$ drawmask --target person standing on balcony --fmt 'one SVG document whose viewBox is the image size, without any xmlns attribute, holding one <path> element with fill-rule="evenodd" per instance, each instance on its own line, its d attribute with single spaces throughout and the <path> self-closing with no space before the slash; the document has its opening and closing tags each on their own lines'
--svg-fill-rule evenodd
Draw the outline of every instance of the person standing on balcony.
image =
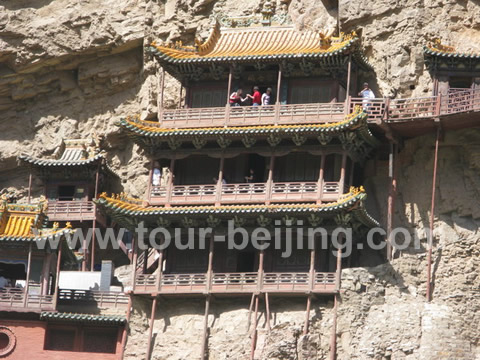
<svg viewBox="0 0 480 360">
<path fill-rule="evenodd" d="M 266 106 L 271 105 L 271 96 L 272 90 L 271 88 L 267 88 L 266 92 L 262 95 L 261 100 L 261 102 L 262 106 Z"/>
<path fill-rule="evenodd" d="M 241 103 L 245 102 L 247 99 L 249 95 L 247 95 L 247 97 L 243 98 L 241 96 L 243 92 L 243 90 L 241 89 L 236 90 L 238 91 L 233 92 L 230 96 L 229 100 L 230 106 L 241 106 Z"/>
<path fill-rule="evenodd" d="M 250 168 L 249 175 L 245 176 L 245 179 L 246 183 L 253 183 L 255 178 L 254 170 Z"/>
<path fill-rule="evenodd" d="M 363 98 L 362 104 L 364 112 L 365 111 L 367 111 L 369 106 L 371 105 L 369 102 L 370 99 L 374 99 L 375 98 L 375 94 L 373 92 L 369 87 L 369 85 L 366 81 L 363 85 L 363 90 L 361 91 L 357 94 Z"/>
<path fill-rule="evenodd" d="M 247 94 L 247 98 L 248 96 L 251 100 L 252 98 L 252 106 L 260 106 L 262 103 L 262 96 L 259 90 L 259 88 L 258 86 L 254 86 L 253 91 L 253 95 Z"/>
<path fill-rule="evenodd" d="M 158 161 L 155 161 L 152 175 L 152 185 L 155 186 L 159 186 L 160 184 L 161 174 L 160 165 Z"/>
</svg>

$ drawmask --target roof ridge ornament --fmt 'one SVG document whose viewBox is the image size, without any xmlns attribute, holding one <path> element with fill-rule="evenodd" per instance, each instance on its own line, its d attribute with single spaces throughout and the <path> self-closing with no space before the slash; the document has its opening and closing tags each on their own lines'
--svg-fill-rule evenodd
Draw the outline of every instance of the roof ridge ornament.
<svg viewBox="0 0 480 360">
<path fill-rule="evenodd" d="M 442 40 L 439 38 L 435 38 L 433 41 L 428 43 L 428 47 L 435 51 L 450 53 L 455 53 L 456 51 L 455 47 L 442 44 Z"/>
</svg>

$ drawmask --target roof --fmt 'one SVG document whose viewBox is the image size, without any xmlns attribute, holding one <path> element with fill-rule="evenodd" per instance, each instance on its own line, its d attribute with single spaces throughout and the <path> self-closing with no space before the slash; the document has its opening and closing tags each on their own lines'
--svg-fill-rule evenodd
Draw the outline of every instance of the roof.
<svg viewBox="0 0 480 360">
<path fill-rule="evenodd" d="M 39 158 L 23 154 L 19 156 L 19 159 L 33 165 L 49 167 L 76 166 L 83 166 L 97 163 L 104 158 L 104 153 L 100 151 L 99 142 L 99 138 L 89 138 L 87 139 L 64 139 L 59 147 L 54 152 L 50 158 Z"/>
<path fill-rule="evenodd" d="M 442 44 L 441 39 L 436 39 L 435 41 L 424 46 L 424 53 L 426 65 L 429 69 L 442 70 L 442 69 L 449 70 L 454 69 L 467 71 L 473 68 L 480 72 L 480 54 L 457 52 L 454 47 Z"/>
<path fill-rule="evenodd" d="M 71 231 L 69 223 L 64 229 L 58 229 L 58 224 L 54 224 L 54 227 L 50 229 L 45 228 L 45 224 L 49 220 L 45 214 L 48 206 L 44 197 L 36 205 L 28 204 L 8 204 L 5 195 L 0 200 L 0 241 L 13 241 L 17 242 L 38 241 L 44 240 L 52 236 L 63 235 Z"/>
<path fill-rule="evenodd" d="M 242 28 L 227 28 L 221 27 L 219 22 L 216 22 L 208 39 L 203 43 L 198 43 L 194 46 L 184 46 L 180 43 L 160 45 L 152 43 L 153 52 L 165 61 L 175 63 L 183 63 L 192 62 L 197 63 L 219 61 L 242 61 L 305 58 L 320 58 L 328 56 L 347 54 L 354 49 L 359 40 L 355 33 L 333 37 L 325 37 L 321 32 L 305 31 L 298 31 L 293 25 L 266 27 L 253 26 Z"/>
<path fill-rule="evenodd" d="M 317 135 L 320 133 L 327 133 L 331 134 L 340 133 L 347 130 L 354 131 L 358 129 L 360 137 L 370 145 L 375 146 L 377 141 L 368 129 L 367 122 L 368 115 L 363 110 L 361 106 L 356 106 L 353 112 L 345 116 L 343 120 L 338 122 L 317 124 L 283 125 L 236 126 L 232 127 L 189 128 L 181 129 L 163 128 L 159 122 L 140 120 L 138 116 L 121 119 L 117 125 L 127 132 L 127 135 L 137 142 L 143 142 L 150 146 L 155 143 L 143 139 L 146 138 L 153 138 L 166 141 L 168 137 L 174 136 L 183 138 L 185 140 L 193 140 L 199 137 L 215 138 L 219 136 L 238 137 L 245 135 L 257 137 L 264 137 L 270 134 L 274 134 L 278 136 L 290 136 L 294 134 Z"/>
<path fill-rule="evenodd" d="M 40 319 L 43 320 L 65 322 L 88 323 L 93 323 L 101 325 L 124 325 L 127 321 L 124 316 L 110 315 L 105 315 L 83 314 L 73 313 L 51 312 L 42 312 L 40 315 Z"/>
<path fill-rule="evenodd" d="M 169 207 L 151 206 L 143 206 L 144 200 L 128 198 L 125 194 L 113 195 L 109 197 L 106 193 L 101 194 L 96 203 L 114 218 L 118 219 L 124 217 L 149 217 L 154 216 L 197 215 L 201 216 L 206 215 L 249 215 L 293 213 L 307 215 L 312 212 L 319 213 L 337 213 L 343 210 L 360 210 L 365 213 L 363 202 L 366 198 L 366 194 L 363 187 L 357 188 L 351 187 L 349 193 L 343 195 L 340 200 L 336 202 L 317 204 L 282 204 L 260 205 L 239 205 L 217 206 L 173 206 Z M 367 214 L 360 218 L 364 224 L 370 226 L 378 226 L 378 222 Z"/>
</svg>

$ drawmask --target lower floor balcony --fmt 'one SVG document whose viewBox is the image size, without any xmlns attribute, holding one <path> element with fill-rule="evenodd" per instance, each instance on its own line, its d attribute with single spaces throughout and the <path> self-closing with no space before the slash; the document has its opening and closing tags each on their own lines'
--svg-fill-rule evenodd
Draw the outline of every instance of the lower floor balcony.
<svg viewBox="0 0 480 360">
<path fill-rule="evenodd" d="M 62 201 L 49 201 L 48 204 L 47 214 L 50 221 L 89 221 L 98 220 L 102 223 L 104 222 L 103 217 L 96 209 L 96 207 L 93 201 L 83 200 Z"/>
<path fill-rule="evenodd" d="M 91 308 L 98 309 L 104 309 L 126 311 L 128 304 L 128 296 L 121 292 L 88 290 L 68 289 L 60 289 L 58 299 L 58 307 L 61 311 L 72 312 L 84 311 Z"/>
<path fill-rule="evenodd" d="M 331 293 L 336 293 L 336 272 L 266 272 L 262 274 L 258 272 L 239 272 L 237 273 L 212 273 L 211 275 L 207 273 L 187 274 L 162 274 L 159 279 L 158 274 L 137 274 L 135 284 L 134 293 L 156 293 L 168 295 L 183 294 L 201 294 L 205 293 L 220 294 L 235 294 L 260 292 L 277 293 Z"/>
<path fill-rule="evenodd" d="M 36 312 L 54 310 L 55 306 L 54 295 L 46 295 L 27 293 L 24 288 L 19 288 L 8 287 L 0 289 L 0 311 Z"/>
<path fill-rule="evenodd" d="M 204 185 L 176 185 L 171 187 L 171 191 L 167 186 L 152 186 L 150 197 L 150 204 L 155 205 L 178 204 L 226 204 L 249 203 L 319 202 L 331 202 L 339 200 L 340 196 L 349 190 L 341 188 L 340 182 L 324 182 L 320 184 L 316 182 L 276 182 L 270 183 L 266 182 L 264 183 L 251 183 Z"/>
</svg>

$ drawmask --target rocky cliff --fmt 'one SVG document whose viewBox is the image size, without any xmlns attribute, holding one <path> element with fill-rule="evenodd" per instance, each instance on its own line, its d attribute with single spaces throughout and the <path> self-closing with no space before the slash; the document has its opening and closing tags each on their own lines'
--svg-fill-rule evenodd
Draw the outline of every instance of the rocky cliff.
<svg viewBox="0 0 480 360">
<path fill-rule="evenodd" d="M 234 15 L 250 14 L 261 7 L 260 1 L 206 0 L 175 0 L 157 1 L 135 0 L 5 0 L 0 3 L 0 189 L 26 194 L 28 173 L 16 163 L 16 156 L 23 151 L 37 155 L 51 154 L 63 137 L 86 137 L 93 129 L 104 136 L 109 160 L 122 179 L 122 190 L 134 196 L 143 196 L 147 178 L 147 157 L 120 134 L 114 124 L 119 118 L 138 113 L 144 118 L 154 118 L 157 111 L 158 80 L 156 63 L 143 52 L 143 45 L 154 40 L 181 40 L 191 44 L 196 36 L 205 38 L 208 34 L 211 15 L 219 12 Z M 400 154 L 399 185 L 395 224 L 419 235 L 423 249 L 397 251 L 395 261 L 377 267 L 344 270 L 338 322 L 338 359 L 480 359 L 480 319 L 479 236 L 480 134 L 477 129 L 446 133 L 440 147 L 434 258 L 435 285 L 432 303 L 425 303 L 426 258 L 425 253 L 425 231 L 428 227 L 433 163 L 433 135 L 406 140 Z M 340 0 L 338 10 L 319 0 L 292 0 L 289 10 L 298 28 L 324 29 L 337 26 L 337 14 L 341 30 L 361 32 L 368 59 L 377 73 L 370 80 L 379 96 L 429 95 L 431 88 L 431 79 L 423 64 L 422 46 L 429 40 L 440 38 L 462 50 L 480 50 L 479 1 L 426 0 L 384 1 Z M 305 299 L 272 300 L 272 332 L 259 332 L 258 359 L 323 359 L 327 357 L 333 306 L 331 299 L 320 298 L 314 301 L 311 335 L 301 336 Z M 156 324 L 153 359 L 190 359 L 198 352 L 204 304 L 194 301 L 160 301 Z M 210 319 L 210 359 L 248 359 L 250 341 L 247 325 L 249 299 L 215 301 Z M 140 358 L 146 351 L 145 333 L 150 304 L 139 299 L 135 304 L 126 356 L 131 359 Z M 386 214 L 386 167 L 377 166 L 377 171 L 368 180 L 372 183 L 380 214 Z M 167 79 L 166 105 L 173 106 L 178 100 L 178 86 L 173 79 Z M 34 195 L 40 194 L 40 183 L 35 183 Z M 263 310 L 260 325 L 265 327 Z"/>
</svg>

